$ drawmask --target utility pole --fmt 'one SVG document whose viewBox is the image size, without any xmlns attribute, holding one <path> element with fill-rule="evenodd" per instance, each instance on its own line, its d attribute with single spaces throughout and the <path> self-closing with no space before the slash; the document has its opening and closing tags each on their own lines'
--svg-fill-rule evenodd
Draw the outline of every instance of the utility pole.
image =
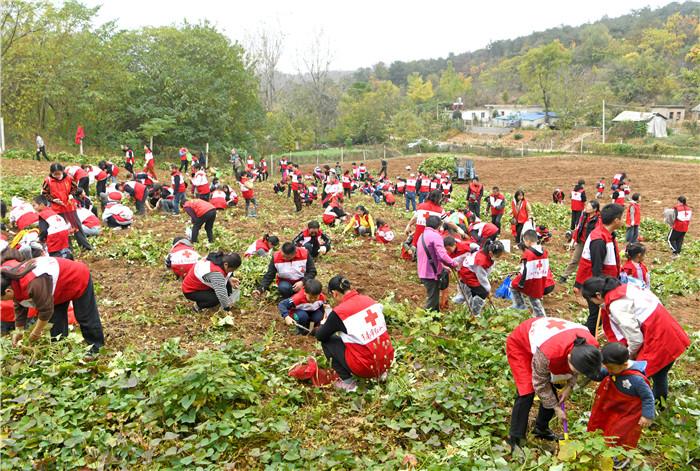
<svg viewBox="0 0 700 471">
<path fill-rule="evenodd" d="M 605 100 L 603 100 L 602 103 L 602 143 L 605 144 L 606 140 L 606 130 L 605 125 L 606 127 L 605 120 Z"/>
</svg>

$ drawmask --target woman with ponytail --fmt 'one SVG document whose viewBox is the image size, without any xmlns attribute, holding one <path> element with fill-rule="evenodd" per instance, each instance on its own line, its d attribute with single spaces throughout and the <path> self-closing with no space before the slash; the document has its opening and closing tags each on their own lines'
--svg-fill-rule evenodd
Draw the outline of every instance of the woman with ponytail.
<svg viewBox="0 0 700 471">
<path fill-rule="evenodd" d="M 249 257 L 258 256 L 263 257 L 267 256 L 275 249 L 279 246 L 279 238 L 274 235 L 265 234 L 262 238 L 255 241 L 248 247 L 244 254 L 245 257 Z"/>
<path fill-rule="evenodd" d="M 601 380 L 602 356 L 598 349 L 598 344 L 585 326 L 562 319 L 547 317 L 527 319 L 517 327 L 506 339 L 506 354 L 517 388 L 517 397 L 512 411 L 509 441 L 512 450 L 520 446 L 520 441 L 525 438 L 530 410 L 534 401 L 535 393 L 540 398 L 540 405 L 533 433 L 537 438 L 552 441 L 560 439 L 549 427 L 549 423 L 555 414 L 563 421 L 566 417 L 561 407 L 576 383 L 578 374 L 582 373 L 590 379 Z M 555 393 L 555 388 L 564 385 L 559 393 Z"/>
<path fill-rule="evenodd" d="M 591 277 L 583 283 L 582 292 L 583 297 L 590 302 L 601 307 L 600 322 L 608 342 L 620 342 L 626 345 L 633 360 L 647 362 L 646 372 L 653 382 L 654 397 L 659 400 L 668 396 L 668 373 L 676 360 L 687 348 L 690 344 L 689 338 L 682 328 L 650 290 L 645 290 L 631 284 L 622 284 L 614 277 Z"/>
<path fill-rule="evenodd" d="M 324 353 L 331 361 L 332 366 L 341 378 L 335 384 L 336 388 L 350 392 L 357 390 L 357 384 L 353 376 L 385 379 L 394 356 L 394 350 L 386 326 L 382 305 L 371 298 L 360 294 L 352 288 L 351 282 L 342 275 L 336 275 L 328 282 L 328 292 L 337 304 L 327 317 L 316 334 L 316 338 L 321 342 Z"/>
<path fill-rule="evenodd" d="M 219 251 L 210 253 L 205 257 L 195 263 L 183 280 L 182 289 L 184 296 L 189 300 L 194 301 L 193 311 L 198 312 L 204 309 L 219 306 L 228 311 L 240 299 L 239 280 L 231 278 L 231 274 L 241 265 L 241 256 L 236 253 L 226 253 Z"/>
<path fill-rule="evenodd" d="M 480 250 L 472 254 L 466 256 L 462 265 L 459 271 L 460 294 L 455 300 L 456 303 L 465 297 L 464 302 L 468 303 L 471 313 L 475 316 L 479 316 L 485 304 L 486 300 L 491 295 L 491 287 L 488 277 L 495 265 L 495 260 L 501 257 L 506 252 L 502 242 L 487 240 Z"/>
<path fill-rule="evenodd" d="M 17 343 L 23 336 L 29 307 L 35 307 L 38 312 L 38 320 L 29 337 L 29 342 L 39 339 L 48 322 L 52 324 L 50 333 L 53 338 L 68 336 L 68 306 L 72 301 L 76 318 L 85 341 L 91 345 L 91 351 L 95 354 L 104 343 L 104 335 L 94 293 L 94 289 L 89 269 L 82 263 L 61 258 L 39 257 L 12 268 L 2 268 L 1 300 L 14 299 L 16 316 L 13 343 Z"/>
</svg>

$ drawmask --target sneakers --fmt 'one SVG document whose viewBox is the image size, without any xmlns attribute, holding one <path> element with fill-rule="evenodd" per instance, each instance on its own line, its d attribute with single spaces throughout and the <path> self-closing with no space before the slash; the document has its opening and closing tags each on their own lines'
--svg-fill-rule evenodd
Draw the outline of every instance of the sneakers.
<svg viewBox="0 0 700 471">
<path fill-rule="evenodd" d="M 555 433 L 550 429 L 541 430 L 536 427 L 533 431 L 533 435 L 537 438 L 548 441 L 555 441 L 563 439 L 563 437 Z"/>
<path fill-rule="evenodd" d="M 613 469 L 622 469 L 626 468 L 629 464 L 631 459 L 627 458 L 619 459 L 615 457 L 613 457 Z"/>
<path fill-rule="evenodd" d="M 388 377 L 388 371 L 384 371 L 379 377 L 378 380 L 380 383 L 384 383 L 387 381 Z"/>
<path fill-rule="evenodd" d="M 357 384 L 354 378 L 351 378 L 347 380 L 338 379 L 334 384 L 334 387 L 337 389 L 342 390 L 346 392 L 355 392 L 357 389 Z"/>
</svg>

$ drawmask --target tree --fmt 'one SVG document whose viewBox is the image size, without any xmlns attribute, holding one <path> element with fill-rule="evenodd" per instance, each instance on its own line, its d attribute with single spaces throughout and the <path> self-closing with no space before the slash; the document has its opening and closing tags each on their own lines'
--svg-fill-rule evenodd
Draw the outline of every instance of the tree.
<svg viewBox="0 0 700 471">
<path fill-rule="evenodd" d="M 446 69 L 443 70 L 440 76 L 438 92 L 438 96 L 444 101 L 454 101 L 459 97 L 463 97 L 472 91 L 472 81 L 471 77 L 465 78 L 463 74 L 455 71 L 452 61 L 448 61 Z"/>
<path fill-rule="evenodd" d="M 150 147 L 153 148 L 153 140 L 155 137 L 159 137 L 165 134 L 176 126 L 176 120 L 171 116 L 164 116 L 150 119 L 150 120 L 141 124 L 139 128 L 144 138 L 150 139 Z"/>
<path fill-rule="evenodd" d="M 416 113 L 410 109 L 404 108 L 392 116 L 389 126 L 389 131 L 392 137 L 400 142 L 407 142 L 419 138 L 424 131 L 425 125 L 420 117 L 416 115 Z"/>
<path fill-rule="evenodd" d="M 414 103 L 422 103 L 431 99 L 434 95 L 432 84 L 430 81 L 424 81 L 420 74 L 416 73 L 413 73 L 408 76 L 407 95 Z"/>
<path fill-rule="evenodd" d="M 542 99 L 545 111 L 545 122 L 549 123 L 549 113 L 552 108 L 552 97 L 555 87 L 559 86 L 562 73 L 571 61 L 571 52 L 557 40 L 548 44 L 529 50 L 522 59 L 519 66 L 519 72 L 522 81 L 532 94 Z"/>
<path fill-rule="evenodd" d="M 260 83 L 263 105 L 267 112 L 271 111 L 276 103 L 278 74 L 277 67 L 282 54 L 285 36 L 279 27 L 272 30 L 261 29 L 257 35 L 250 41 L 247 50 L 251 57 L 253 67 Z"/>
<path fill-rule="evenodd" d="M 390 81 L 373 80 L 370 84 L 355 84 L 342 96 L 339 106 L 339 114 L 337 134 L 339 139 L 344 141 L 347 137 L 356 143 L 374 143 L 386 141 L 389 131 L 388 124 L 393 114 L 397 112 L 401 104 L 400 89 Z"/>
</svg>

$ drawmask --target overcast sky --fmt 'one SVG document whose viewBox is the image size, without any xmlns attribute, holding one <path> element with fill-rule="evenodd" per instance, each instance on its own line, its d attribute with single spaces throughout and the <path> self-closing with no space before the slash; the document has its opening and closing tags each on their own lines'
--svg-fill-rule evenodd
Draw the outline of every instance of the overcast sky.
<svg viewBox="0 0 700 471">
<path fill-rule="evenodd" d="M 332 55 L 332 70 L 349 70 L 370 66 L 380 61 L 388 64 L 395 60 L 408 60 L 443 57 L 452 51 L 456 54 L 481 48 L 496 40 L 513 38 L 560 25 L 578 25 L 597 20 L 604 16 L 615 17 L 646 6 L 658 7 L 670 2 L 655 0 L 598 0 L 576 1 L 549 0 L 445 1 L 407 1 L 357 0 L 342 3 L 331 0 L 259 0 L 255 1 L 197 0 L 83 0 L 88 6 L 102 5 L 98 22 L 117 20 L 120 27 L 132 29 L 150 25 L 157 26 L 180 23 L 184 18 L 193 23 L 206 18 L 234 40 L 243 42 L 259 29 L 278 30 L 285 35 L 285 43 L 279 69 L 288 72 L 296 72 L 299 57 L 321 30 Z"/>
</svg>

